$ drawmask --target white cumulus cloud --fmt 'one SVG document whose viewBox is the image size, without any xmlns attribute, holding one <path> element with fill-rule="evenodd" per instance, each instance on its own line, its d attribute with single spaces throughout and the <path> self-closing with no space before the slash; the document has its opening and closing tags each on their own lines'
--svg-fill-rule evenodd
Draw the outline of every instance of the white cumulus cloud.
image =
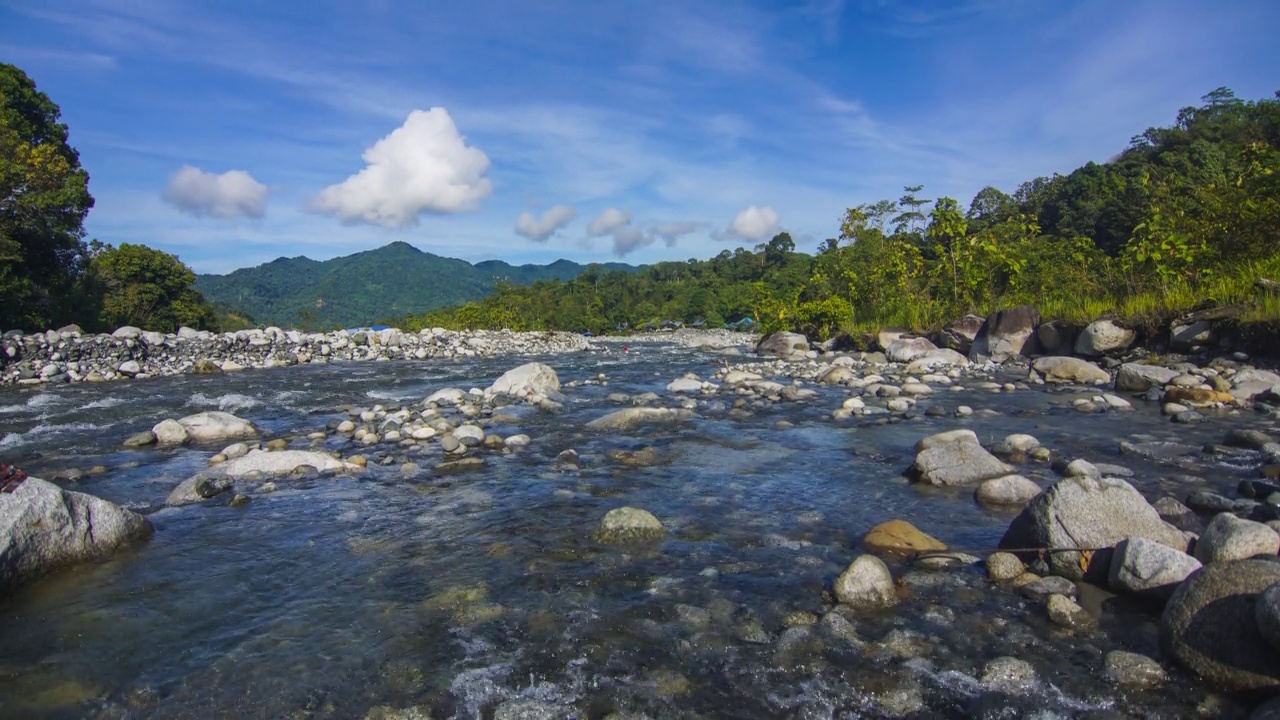
<svg viewBox="0 0 1280 720">
<path fill-rule="evenodd" d="M 778 213 L 768 206 L 758 207 L 753 205 L 741 211 L 735 216 L 727 230 L 717 233 L 718 237 L 722 239 L 738 239 L 759 242 L 772 238 L 780 230 Z"/>
<path fill-rule="evenodd" d="M 566 225 L 576 216 L 576 212 L 572 207 L 565 205 L 557 205 L 547 210 L 540 216 L 536 217 L 528 212 L 523 212 L 519 215 L 515 228 L 516 233 L 537 242 L 544 242 L 552 235 Z"/>
<path fill-rule="evenodd" d="M 492 192 L 492 183 L 485 175 L 491 163 L 485 153 L 466 144 L 445 108 L 414 110 L 401 126 L 366 150 L 361 156 L 368 166 L 340 183 L 324 188 L 310 203 L 311 210 L 332 215 L 346 222 L 361 222 L 389 228 L 401 228 L 415 224 L 422 212 L 451 213 L 473 209 Z"/>
<path fill-rule="evenodd" d="M 609 233 L 616 229 L 631 224 L 631 213 L 627 211 L 621 211 L 614 208 L 608 208 L 602 212 L 590 222 L 587 231 L 589 237 L 599 237 Z"/>
<path fill-rule="evenodd" d="M 226 219 L 241 217 L 261 218 L 265 215 L 268 187 L 254 179 L 246 170 L 232 170 L 219 174 L 204 171 L 193 166 L 183 166 L 170 179 L 162 195 L 162 200 L 183 212 L 199 217 L 210 217 Z"/>
<path fill-rule="evenodd" d="M 656 238 L 651 234 L 638 227 L 633 227 L 629 225 L 625 225 L 611 230 L 613 241 L 613 252 L 621 258 L 633 251 L 653 244 Z"/>
</svg>

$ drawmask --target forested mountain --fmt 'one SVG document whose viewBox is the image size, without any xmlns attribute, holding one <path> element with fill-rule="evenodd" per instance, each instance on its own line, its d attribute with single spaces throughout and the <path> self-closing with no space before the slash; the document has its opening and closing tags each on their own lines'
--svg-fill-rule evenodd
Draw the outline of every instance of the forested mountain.
<svg viewBox="0 0 1280 720">
<path fill-rule="evenodd" d="M 317 261 L 304 257 L 280 258 L 256 267 L 237 270 L 227 275 L 198 275 L 195 288 L 218 306 L 244 314 L 259 323 L 306 328 L 328 328 L 367 325 L 386 319 L 483 298 L 500 282 L 523 284 L 541 280 L 571 280 L 588 267 L 562 259 L 549 265 L 512 266 L 502 261 L 486 261 L 473 265 L 468 262 L 427 253 L 403 242 L 394 242 L 383 247 L 325 261 Z M 607 267 L 630 270 L 631 266 L 611 262 Z"/>
<path fill-rule="evenodd" d="M 785 232 L 751 250 L 741 248 L 704 261 L 658 263 L 636 274 L 589 272 L 570 282 L 546 281 L 527 287 L 501 286 L 491 298 L 402 320 L 407 326 L 500 327 L 600 331 L 664 320 L 722 322 L 750 315 L 766 329 L 795 328 L 819 337 L 850 329 L 899 325 L 927 331 L 968 312 L 982 313 L 1029 302 L 1047 317 L 1079 322 L 1110 315 L 1147 326 L 1204 304 L 1236 306 L 1242 320 L 1280 321 L 1280 297 L 1271 291 L 1280 275 L 1280 98 L 1244 101 L 1223 87 L 1204 96 L 1202 105 L 1181 109 L 1172 126 L 1147 129 L 1107 163 L 1089 163 L 1071 172 L 1028 180 L 1010 193 L 986 186 L 965 209 L 954 198 L 923 198 L 924 186 L 907 186 L 900 197 L 849 207 L 836 234 L 824 242 L 815 256 L 797 253 Z"/>
</svg>

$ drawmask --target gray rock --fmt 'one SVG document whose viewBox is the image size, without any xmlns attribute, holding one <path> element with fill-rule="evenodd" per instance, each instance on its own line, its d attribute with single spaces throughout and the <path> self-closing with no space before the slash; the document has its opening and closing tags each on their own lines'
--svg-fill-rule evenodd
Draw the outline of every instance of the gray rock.
<svg viewBox="0 0 1280 720">
<path fill-rule="evenodd" d="M 133 434 L 126 439 L 123 444 L 126 447 L 143 447 L 155 444 L 158 440 L 152 431 L 148 430 Z"/>
<path fill-rule="evenodd" d="M 891 362 L 907 363 L 924 354 L 939 348 L 926 338 L 899 338 L 891 343 L 886 350 L 886 355 Z"/>
<path fill-rule="evenodd" d="M 804 335 L 788 332 L 777 332 L 762 339 L 755 349 L 757 354 L 783 358 L 788 358 L 797 353 L 803 353 L 809 351 L 809 342 Z"/>
<path fill-rule="evenodd" d="M 988 576 L 991 580 L 998 582 L 1006 582 L 1015 578 L 1026 572 L 1026 566 L 1017 556 L 1006 552 L 995 552 L 988 556 L 985 562 Z"/>
<path fill-rule="evenodd" d="M 1117 545 L 1111 564 L 1107 585 L 1113 590 L 1155 599 L 1162 602 L 1167 600 L 1182 581 L 1202 566 L 1202 562 L 1187 554 L 1148 539 L 1135 537 L 1122 541 Z"/>
<path fill-rule="evenodd" d="M 1058 320 L 1051 320 L 1039 325 L 1036 330 L 1036 338 L 1040 347 L 1045 353 L 1058 354 L 1064 351 L 1069 352 L 1078 334 L 1078 328 L 1070 326 Z"/>
<path fill-rule="evenodd" d="M 593 430 L 625 430 L 644 424 L 671 423 L 691 419 L 694 415 L 692 411 L 684 409 L 636 407 L 618 410 L 586 423 L 586 427 Z"/>
<path fill-rule="evenodd" d="M 1225 692 L 1274 691 L 1280 686 L 1280 656 L 1263 637 L 1256 620 L 1256 606 L 1259 595 L 1280 580 L 1280 563 L 1249 559 L 1208 565 L 1192 574 L 1174 593 L 1165 608 L 1160 621 L 1160 639 L 1163 653 L 1198 675 L 1213 688 Z"/>
<path fill-rule="evenodd" d="M 1274 372 L 1249 368 L 1245 368 L 1232 377 L 1232 387 L 1230 392 L 1233 397 L 1239 400 L 1252 400 L 1258 396 L 1272 392 L 1275 387 L 1280 386 L 1280 375 Z"/>
<path fill-rule="evenodd" d="M 1211 324 L 1207 321 L 1202 320 L 1187 324 L 1173 324 L 1170 329 L 1170 346 L 1176 350 L 1189 350 L 1196 346 L 1208 345 L 1216 341 L 1216 335 Z"/>
<path fill-rule="evenodd" d="M 176 507 L 199 503 L 229 491 L 234 487 L 234 480 L 226 475 L 209 473 L 197 474 L 183 481 L 170 492 L 166 499 L 166 505 Z"/>
<path fill-rule="evenodd" d="M 883 561 L 873 555 L 862 555 L 854 560 L 834 582 L 834 594 L 839 602 L 858 609 L 871 609 L 887 607 L 897 603 L 897 598 L 891 573 Z"/>
<path fill-rule="evenodd" d="M 116 369 L 121 374 L 131 378 L 142 373 L 142 366 L 135 360 L 129 360 L 119 364 Z"/>
<path fill-rule="evenodd" d="M 1077 358 L 1065 356 L 1051 356 L 1036 359 L 1033 363 L 1033 369 L 1044 376 L 1045 382 L 1056 383 L 1067 383 L 1099 385 L 1110 382 L 1110 374 L 1090 362 Z"/>
<path fill-rule="evenodd" d="M 1072 581 L 1062 577 L 1050 575 L 1038 579 L 1018 587 L 1019 593 L 1031 600 L 1044 603 L 1050 596 L 1055 594 L 1075 599 L 1078 595 L 1078 589 Z"/>
<path fill-rule="evenodd" d="M 1119 391 L 1139 393 L 1144 392 L 1152 388 L 1161 388 L 1179 375 L 1178 371 L 1159 366 L 1136 363 L 1123 363 L 1117 371 L 1115 389 Z"/>
<path fill-rule="evenodd" d="M 1050 621 L 1059 626 L 1069 628 L 1079 627 L 1092 624 L 1093 619 L 1076 601 L 1066 595 L 1054 593 L 1049 595 L 1046 600 L 1046 611 Z"/>
<path fill-rule="evenodd" d="M 609 511 L 602 520 L 595 534 L 596 539 L 601 542 L 612 543 L 655 540 L 664 536 L 665 530 L 660 521 L 646 510 L 632 507 L 620 507 Z"/>
<path fill-rule="evenodd" d="M 1054 573 L 1073 580 L 1086 579 L 1096 583 L 1107 578 L 1111 562 L 1110 549 L 1126 538 L 1137 537 L 1150 539 L 1179 550 L 1185 550 L 1186 541 L 1181 532 L 1163 521 L 1137 490 L 1123 480 L 1116 478 L 1071 477 L 1058 481 L 1032 500 L 1011 524 L 1000 542 L 1000 548 L 1078 548 L 1092 550 L 1091 557 L 1083 562 L 1088 571 L 1082 569 L 1082 555 L 1077 552 L 1054 552 L 1049 554 L 1049 564 Z"/>
<path fill-rule="evenodd" d="M 37 478 L 27 478 L 10 493 L 0 494 L 0 594 L 4 594 L 39 575 L 74 564 L 104 558 L 125 547 L 148 539 L 154 533 L 151 524 L 142 516 L 94 496 L 66 490 Z"/>
<path fill-rule="evenodd" d="M 554 369 L 542 363 L 531 362 L 508 371 L 498 378 L 486 391 L 487 396 L 501 394 L 515 397 L 546 396 L 560 391 L 561 387 L 558 375 Z"/>
<path fill-rule="evenodd" d="M 1128 349 L 1136 338 L 1136 332 L 1131 329 L 1122 327 L 1109 320 L 1098 320 L 1086 326 L 1077 339 L 1074 348 L 1076 354 L 1088 357 L 1096 357 L 1118 353 Z"/>
<path fill-rule="evenodd" d="M 1029 684 L 1036 679 L 1036 671 L 1031 664 L 1023 660 L 1008 656 L 1003 656 L 991 660 L 983 667 L 978 679 L 985 686 L 989 688 L 1004 688 Z"/>
<path fill-rule="evenodd" d="M 485 437 L 485 433 L 483 429 L 475 425 L 465 424 L 457 427 L 452 431 L 452 435 L 463 445 L 469 447 L 474 447 L 483 443 Z"/>
<path fill-rule="evenodd" d="M 975 337 L 969 354 L 971 358 L 986 356 L 997 362 L 1003 362 L 1018 355 L 1029 356 L 1036 350 L 1035 330 L 1040 322 L 1040 313 L 1029 304 L 998 311 L 989 316 Z"/>
<path fill-rule="evenodd" d="M 197 442 L 205 442 L 253 437 L 257 436 L 257 431 L 251 423 L 229 413 L 217 411 L 208 411 L 187 416 L 178 420 L 186 429 L 191 440 Z"/>
<path fill-rule="evenodd" d="M 170 446 L 181 445 L 187 442 L 189 437 L 186 427 L 177 421 L 171 419 L 167 419 L 154 426 L 151 432 L 154 434 L 155 440 L 158 444 Z"/>
<path fill-rule="evenodd" d="M 1270 586 L 1259 595 L 1255 607 L 1255 619 L 1260 632 L 1272 649 L 1280 654 L 1280 582 Z"/>
<path fill-rule="evenodd" d="M 952 431 L 948 433 L 941 433 L 922 440 L 917 446 L 917 453 L 913 468 L 921 481 L 938 486 L 954 486 L 975 485 L 985 480 L 1012 474 L 1014 469 L 983 449 L 971 431 Z"/>
<path fill-rule="evenodd" d="M 1258 555 L 1276 555 L 1280 548 L 1280 535 L 1265 524 L 1242 519 L 1228 512 L 1217 514 L 1206 528 L 1195 545 L 1195 558 L 1206 564 L 1245 559 Z"/>
<path fill-rule="evenodd" d="M 1229 446 L 1257 450 L 1262 450 L 1275 441 L 1271 436 L 1259 430 L 1238 428 L 1228 431 L 1223 443 Z"/>
<path fill-rule="evenodd" d="M 1167 678 L 1167 674 L 1158 662 L 1148 656 L 1121 650 L 1115 650 L 1107 653 L 1104 659 L 1104 666 L 1107 676 L 1118 684 L 1133 687 L 1150 687 L 1164 682 Z"/>
<path fill-rule="evenodd" d="M 939 333 L 939 342 L 942 347 L 967 354 L 971 350 L 973 342 L 985 321 L 983 317 L 972 314 L 968 314 L 962 317 L 947 323 Z"/>
<path fill-rule="evenodd" d="M 112 337 L 120 339 L 135 339 L 141 336 L 143 332 L 141 329 L 133 326 L 121 326 L 112 333 Z"/>
<path fill-rule="evenodd" d="M 1041 488 L 1036 483 L 1025 477 L 1016 474 L 1004 476 L 983 481 L 975 491 L 975 499 L 978 503 L 990 506 L 1021 507 L 1033 499 L 1041 492 Z"/>
</svg>

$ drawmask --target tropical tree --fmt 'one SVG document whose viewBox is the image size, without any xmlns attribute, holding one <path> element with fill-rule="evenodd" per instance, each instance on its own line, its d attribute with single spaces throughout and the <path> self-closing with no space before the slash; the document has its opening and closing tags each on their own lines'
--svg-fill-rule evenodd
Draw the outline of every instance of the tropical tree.
<svg viewBox="0 0 1280 720">
<path fill-rule="evenodd" d="M 0 63 L 0 328 L 42 329 L 68 320 L 79 294 L 75 287 L 87 260 L 83 221 L 94 202 L 88 191 L 88 173 L 80 167 L 78 154 L 68 143 L 68 126 L 59 122 L 60 109 L 16 66 Z"/>
<path fill-rule="evenodd" d="M 213 324 L 213 312 L 201 295 L 193 289 L 195 274 L 175 256 L 140 245 L 125 243 L 118 247 L 102 246 L 94 255 L 90 264 L 90 279 L 102 292 L 100 319 L 104 327 L 131 325 L 150 330 L 172 332 L 180 326 L 200 327 Z"/>
</svg>

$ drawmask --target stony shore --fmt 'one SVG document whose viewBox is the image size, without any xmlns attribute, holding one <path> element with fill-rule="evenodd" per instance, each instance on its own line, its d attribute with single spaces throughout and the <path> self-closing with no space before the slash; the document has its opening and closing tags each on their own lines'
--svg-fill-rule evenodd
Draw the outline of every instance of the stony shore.
<svg viewBox="0 0 1280 720">
<path fill-rule="evenodd" d="M 587 338 L 575 333 L 491 331 L 454 332 L 441 329 L 426 329 L 418 333 L 406 333 L 394 328 L 378 331 L 307 333 L 273 327 L 220 333 L 182 328 L 175 335 L 144 331 L 134 327 L 123 327 L 110 334 L 84 334 L 76 325 L 29 335 L 7 332 L 0 343 L 0 385 L 35 385 L 43 383 L 90 382 L 186 374 L 228 372 L 250 368 L 276 368 L 302 364 L 350 361 L 415 360 L 542 354 L 588 350 L 591 346 Z"/>
</svg>

